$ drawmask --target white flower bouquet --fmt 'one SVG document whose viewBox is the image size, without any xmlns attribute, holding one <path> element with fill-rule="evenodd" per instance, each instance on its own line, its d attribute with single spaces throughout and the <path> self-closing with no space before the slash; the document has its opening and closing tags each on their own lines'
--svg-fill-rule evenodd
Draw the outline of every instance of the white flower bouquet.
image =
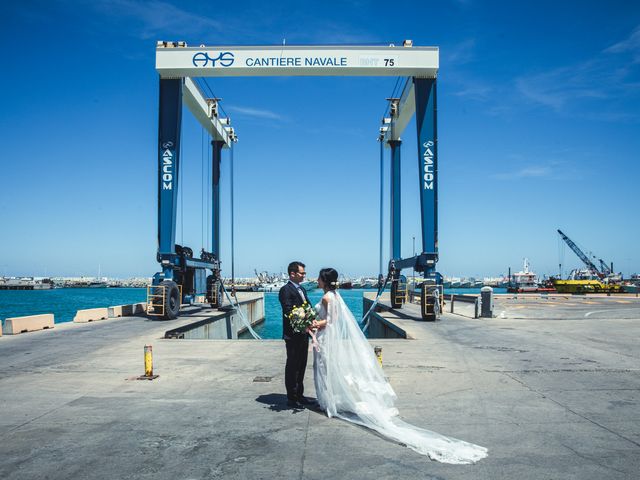
<svg viewBox="0 0 640 480">
<path fill-rule="evenodd" d="M 312 324 L 312 323 L 316 318 L 316 311 L 306 302 L 300 306 L 294 307 L 288 316 L 289 321 L 294 332 L 299 333 L 305 332 Z"/>
</svg>

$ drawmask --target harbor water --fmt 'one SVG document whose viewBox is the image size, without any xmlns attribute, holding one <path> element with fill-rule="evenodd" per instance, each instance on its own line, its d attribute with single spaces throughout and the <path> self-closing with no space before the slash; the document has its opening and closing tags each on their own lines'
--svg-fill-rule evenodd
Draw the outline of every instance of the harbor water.
<svg viewBox="0 0 640 480">
<path fill-rule="evenodd" d="M 3 322 L 5 318 L 50 313 L 54 314 L 55 323 L 60 323 L 72 321 L 77 311 L 83 309 L 96 308 L 135 303 L 146 302 L 146 288 L 57 288 L 48 290 L 0 290 L 0 318 Z"/>
<path fill-rule="evenodd" d="M 53 313 L 57 324 L 72 321 L 77 310 L 143 302 L 146 302 L 146 289 L 142 288 L 64 288 L 47 290 L 0 290 L 0 320 L 11 317 L 49 313 Z M 282 337 L 282 315 L 277 292 L 265 292 L 265 321 L 256 328 L 257 333 L 264 339 L 278 339 Z M 351 290 L 340 290 L 340 293 L 357 320 L 362 321 L 363 293 L 368 291 L 375 292 L 375 289 L 355 289 Z M 447 289 L 444 294 L 478 294 L 481 289 Z M 323 293 L 319 288 L 308 293 L 312 304 L 319 302 Z M 505 293 L 506 289 L 494 289 L 495 293 Z"/>
</svg>

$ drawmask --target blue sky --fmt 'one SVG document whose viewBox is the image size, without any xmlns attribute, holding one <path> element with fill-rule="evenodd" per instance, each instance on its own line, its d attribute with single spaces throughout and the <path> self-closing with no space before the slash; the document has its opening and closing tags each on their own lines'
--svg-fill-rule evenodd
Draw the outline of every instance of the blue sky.
<svg viewBox="0 0 640 480">
<path fill-rule="evenodd" d="M 17 1 L 3 8 L 0 129 L 3 148 L 0 200 L 0 275 L 74 275 L 151 276 L 156 270 L 156 156 L 158 77 L 154 69 L 156 40 L 183 40 L 192 45 L 322 44 L 389 44 L 412 38 L 416 46 L 440 46 L 439 107 L 439 270 L 446 275 L 495 275 L 520 268 L 525 256 L 539 275 L 579 266 L 579 259 L 559 242 L 556 228 L 627 275 L 640 270 L 637 184 L 640 178 L 640 3 L 623 1 L 527 2 L 469 1 L 409 2 L 278 2 L 265 8 L 265 2 L 186 2 L 114 0 L 80 1 Z M 310 273 L 329 265 L 350 276 L 378 273 L 379 149 L 375 136 L 396 78 L 271 78 L 208 79 L 240 136 L 235 149 L 235 275 L 250 275 L 253 270 L 279 272 L 293 259 L 304 260 Z M 178 219 L 177 240 L 198 251 L 208 239 L 202 173 L 207 150 L 200 127 L 186 114 L 183 131 L 182 215 Z M 412 254 L 412 237 L 420 238 L 415 128 L 412 122 L 403 137 L 403 256 Z M 229 209 L 229 156 L 223 158 L 222 255 L 224 274 L 230 274 Z"/>
</svg>

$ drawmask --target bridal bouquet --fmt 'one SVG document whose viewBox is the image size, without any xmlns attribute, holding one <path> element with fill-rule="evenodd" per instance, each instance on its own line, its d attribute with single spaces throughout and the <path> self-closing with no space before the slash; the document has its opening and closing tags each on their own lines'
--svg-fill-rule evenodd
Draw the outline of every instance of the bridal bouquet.
<svg viewBox="0 0 640 480">
<path fill-rule="evenodd" d="M 301 333 L 307 330 L 312 325 L 312 321 L 316 319 L 316 311 L 306 302 L 300 306 L 294 307 L 288 317 L 291 325 L 294 332 Z"/>
</svg>

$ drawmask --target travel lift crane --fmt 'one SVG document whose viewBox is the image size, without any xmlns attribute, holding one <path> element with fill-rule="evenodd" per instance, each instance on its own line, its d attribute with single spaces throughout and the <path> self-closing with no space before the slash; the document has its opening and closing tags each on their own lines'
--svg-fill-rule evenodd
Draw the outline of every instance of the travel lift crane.
<svg viewBox="0 0 640 480">
<path fill-rule="evenodd" d="M 163 270 L 153 276 L 152 291 L 162 298 L 163 318 L 176 318 L 181 302 L 191 300 L 196 294 L 205 293 L 212 306 L 220 306 L 221 281 L 219 251 L 219 188 L 221 151 L 237 140 L 227 121 L 220 120 L 215 113 L 216 101 L 204 99 L 189 77 L 249 76 L 408 76 L 401 97 L 392 100 L 390 117 L 384 119 L 378 140 L 391 149 L 391 256 L 387 278 L 391 280 L 392 306 L 400 309 L 406 298 L 406 281 L 401 274 L 402 269 L 413 268 L 424 275 L 422 290 L 422 319 L 434 321 L 440 309 L 442 277 L 435 269 L 438 258 L 437 223 L 437 156 L 436 80 L 439 64 L 439 51 L 437 47 L 414 47 L 411 41 L 405 41 L 402 46 L 264 46 L 188 47 L 185 42 L 157 42 L 156 69 L 160 76 L 160 105 L 158 149 L 159 153 L 158 237 L 159 243 L 157 258 Z M 213 243 L 211 252 L 202 251 L 201 258 L 194 258 L 191 249 L 175 245 L 177 190 L 180 160 L 179 150 L 182 105 L 183 101 L 212 137 L 213 153 Z M 401 133 L 416 113 L 418 153 L 418 177 L 421 194 L 422 254 L 408 258 L 401 258 L 400 187 L 400 161 Z M 212 270 L 212 275 L 206 277 L 206 270 Z"/>
<path fill-rule="evenodd" d="M 154 307 L 151 313 L 169 319 L 177 318 L 181 303 L 191 303 L 197 295 L 204 294 L 214 309 L 220 307 L 222 300 L 219 250 L 220 224 L 220 203 L 219 198 L 220 166 L 223 148 L 231 148 L 237 137 L 228 118 L 222 119 L 218 116 L 218 99 L 206 99 L 191 78 L 160 78 L 158 154 L 158 246 L 157 259 L 163 270 L 153 276 L 150 304 Z M 183 102 L 212 138 L 212 246 L 211 253 L 202 249 L 200 258 L 194 258 L 192 249 L 175 243 L 177 205 L 178 201 L 178 182 L 180 171 L 180 143 L 182 106 Z M 206 276 L 207 269 L 213 274 Z"/>
<path fill-rule="evenodd" d="M 378 140 L 391 149 L 391 185 L 390 189 L 391 235 L 391 259 L 389 263 L 389 277 L 391 281 L 391 304 L 393 308 L 401 308 L 406 299 L 406 278 L 400 274 L 403 268 L 411 268 L 423 274 L 424 281 L 421 286 L 421 315 L 424 320 L 435 320 L 442 307 L 442 276 L 435 270 L 438 258 L 437 215 L 438 211 L 437 198 L 438 174 L 436 76 L 432 78 L 408 77 L 400 98 L 390 98 L 390 116 L 383 119 Z M 402 143 L 400 135 L 415 113 L 416 117 L 418 156 L 418 175 L 420 194 L 422 238 L 422 254 L 403 259 L 401 255 L 401 165 L 400 148 Z"/>
</svg>

